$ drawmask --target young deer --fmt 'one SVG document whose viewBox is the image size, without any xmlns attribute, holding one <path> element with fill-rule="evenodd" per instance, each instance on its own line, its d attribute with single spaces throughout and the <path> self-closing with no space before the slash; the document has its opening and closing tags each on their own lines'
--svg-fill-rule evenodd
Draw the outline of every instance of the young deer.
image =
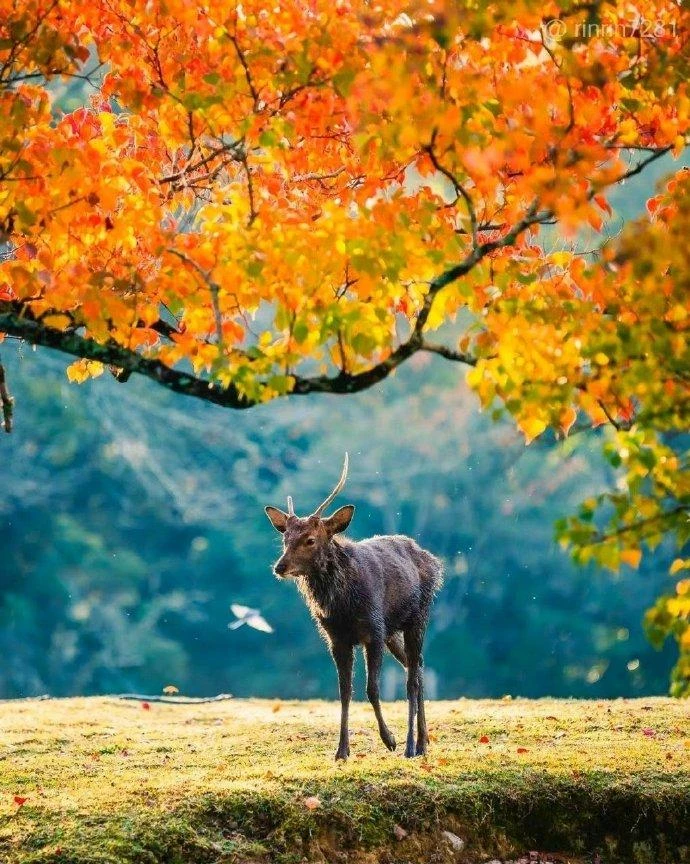
<svg viewBox="0 0 690 864">
<path fill-rule="evenodd" d="M 331 493 L 312 515 L 303 518 L 295 515 L 292 498 L 288 497 L 288 513 L 270 506 L 264 509 L 273 526 L 283 534 L 283 553 L 272 569 L 279 578 L 294 578 L 319 629 L 328 643 L 338 671 L 341 705 L 340 739 L 335 759 L 346 759 L 349 755 L 348 717 L 352 686 L 352 674 L 355 645 L 363 644 L 367 669 L 367 695 L 374 709 L 381 738 L 388 749 L 395 750 L 396 743 L 382 716 L 379 695 L 379 680 L 385 645 L 407 671 L 408 725 L 405 757 L 426 753 L 428 739 L 424 708 L 422 646 L 433 596 L 442 583 L 442 565 L 438 559 L 405 535 L 377 536 L 356 543 L 339 536 L 350 524 L 354 511 L 353 505 L 343 506 L 327 519 L 321 516 L 343 487 L 347 476 L 348 458 L 346 453 L 340 480 Z M 416 743 L 414 736 L 415 717 L 417 721 Z"/>
</svg>

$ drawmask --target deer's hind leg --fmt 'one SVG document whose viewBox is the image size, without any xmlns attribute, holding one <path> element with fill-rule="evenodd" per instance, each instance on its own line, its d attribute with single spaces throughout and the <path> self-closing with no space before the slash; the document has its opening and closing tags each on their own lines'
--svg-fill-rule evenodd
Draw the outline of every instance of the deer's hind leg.
<svg viewBox="0 0 690 864">
<path fill-rule="evenodd" d="M 373 708 L 378 724 L 380 736 L 386 747 L 392 751 L 396 748 L 395 739 L 384 721 L 381 709 L 379 690 L 379 681 L 383 655 L 383 641 L 377 639 L 365 644 L 364 648 L 367 670 L 367 696 Z"/>
<path fill-rule="evenodd" d="M 390 638 L 386 640 L 386 645 L 393 657 L 405 668 L 407 668 L 407 656 L 405 652 L 404 638 L 402 632 L 398 631 L 393 634 Z"/>
<path fill-rule="evenodd" d="M 424 670 L 424 665 L 423 658 L 420 653 L 418 680 L 418 700 L 417 723 L 417 737 L 415 755 L 425 755 L 427 751 L 428 739 L 428 734 L 425 715 L 423 674 Z"/>
<path fill-rule="evenodd" d="M 420 695 L 423 699 L 421 684 L 421 656 L 424 628 L 413 625 L 404 631 L 404 639 L 405 653 L 408 661 L 407 670 L 408 725 L 405 754 L 408 758 L 420 755 L 425 751 L 425 744 L 419 749 L 420 740 L 415 743 L 415 720 L 419 723 L 419 711 Z M 424 713 L 422 705 L 420 733 L 425 741 L 426 731 Z"/>
</svg>

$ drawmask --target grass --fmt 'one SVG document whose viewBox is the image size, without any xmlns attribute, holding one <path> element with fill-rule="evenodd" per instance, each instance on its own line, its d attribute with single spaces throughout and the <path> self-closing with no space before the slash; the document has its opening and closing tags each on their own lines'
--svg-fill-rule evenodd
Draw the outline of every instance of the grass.
<svg viewBox="0 0 690 864">
<path fill-rule="evenodd" d="M 428 758 L 409 760 L 382 747 L 369 706 L 354 704 L 351 717 L 352 757 L 346 764 L 334 762 L 339 708 L 333 703 L 243 700 L 187 706 L 152 703 L 148 711 L 139 703 L 100 698 L 0 703 L 0 862 L 179 864 L 226 862 L 444 862 L 513 857 L 530 850 L 548 850 L 556 860 L 618 862 L 653 864 L 690 862 L 690 703 L 663 699 L 601 701 L 525 700 L 432 702 L 427 710 L 432 741 Z M 384 705 L 384 713 L 401 742 L 405 723 L 405 705 Z M 466 841 L 463 850 L 454 849 L 442 836 L 445 829 Z M 20 807 L 14 796 L 27 799 Z"/>
</svg>

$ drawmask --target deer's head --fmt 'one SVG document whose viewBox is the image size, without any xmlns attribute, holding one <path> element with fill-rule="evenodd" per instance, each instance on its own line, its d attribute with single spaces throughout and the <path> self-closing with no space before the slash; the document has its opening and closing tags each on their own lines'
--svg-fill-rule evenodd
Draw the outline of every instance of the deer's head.
<svg viewBox="0 0 690 864">
<path fill-rule="evenodd" d="M 346 481 L 348 468 L 348 456 L 346 452 L 340 479 L 334 489 L 312 514 L 306 517 L 298 517 L 295 513 L 292 499 L 289 495 L 287 501 L 288 509 L 287 513 L 275 507 L 267 506 L 265 511 L 274 528 L 283 535 L 283 553 L 273 568 L 276 575 L 282 578 L 295 578 L 302 575 L 310 575 L 317 570 L 324 551 L 335 535 L 345 530 L 350 523 L 354 513 L 354 506 L 348 505 L 341 507 L 331 517 L 323 518 L 322 514 L 342 489 Z"/>
</svg>

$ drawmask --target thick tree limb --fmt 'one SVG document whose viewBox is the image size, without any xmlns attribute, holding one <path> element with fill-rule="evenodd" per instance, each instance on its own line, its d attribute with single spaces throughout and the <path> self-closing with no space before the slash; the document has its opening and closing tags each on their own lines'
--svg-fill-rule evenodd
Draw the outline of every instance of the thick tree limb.
<svg viewBox="0 0 690 864">
<path fill-rule="evenodd" d="M 97 361 L 109 366 L 114 366 L 126 372 L 144 375 L 170 390 L 224 406 L 239 409 L 251 407 L 254 403 L 245 399 L 234 387 L 221 388 L 209 381 L 184 372 L 172 369 L 159 361 L 149 359 L 114 342 L 102 344 L 71 330 L 61 331 L 47 326 L 27 315 L 18 314 L 11 303 L 0 303 L 0 332 L 17 336 L 33 344 L 53 348 L 74 357 Z"/>
</svg>

